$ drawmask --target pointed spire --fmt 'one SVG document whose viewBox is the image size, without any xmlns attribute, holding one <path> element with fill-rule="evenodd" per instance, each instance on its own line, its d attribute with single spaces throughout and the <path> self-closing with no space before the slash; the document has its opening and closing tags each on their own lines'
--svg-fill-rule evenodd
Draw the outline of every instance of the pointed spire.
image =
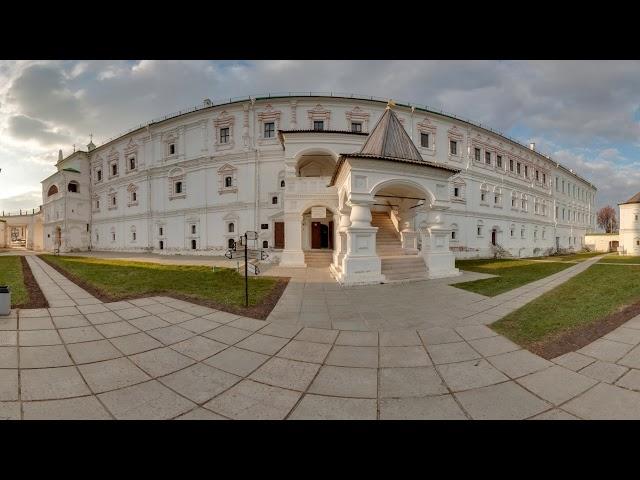
<svg viewBox="0 0 640 480">
<path fill-rule="evenodd" d="M 423 161 L 422 157 L 392 108 L 394 104 L 392 100 L 390 100 L 385 111 L 371 132 L 360 152 L 361 154 L 379 157 L 385 157 L 418 161 Z"/>
<path fill-rule="evenodd" d="M 59 149 L 58 159 L 58 163 L 59 162 L 63 160 L 63 154 L 61 149 Z"/>
</svg>

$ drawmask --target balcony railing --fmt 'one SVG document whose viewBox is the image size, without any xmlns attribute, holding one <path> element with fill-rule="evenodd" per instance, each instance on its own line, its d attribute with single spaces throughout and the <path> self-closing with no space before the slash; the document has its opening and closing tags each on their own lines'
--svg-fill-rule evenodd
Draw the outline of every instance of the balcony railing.
<svg viewBox="0 0 640 480">
<path fill-rule="evenodd" d="M 39 208 L 28 209 L 15 211 L 13 212 L 8 212 L 2 211 L 0 216 L 4 217 L 15 216 L 32 215 L 40 213 L 41 209 L 41 207 L 37 207 Z"/>
</svg>

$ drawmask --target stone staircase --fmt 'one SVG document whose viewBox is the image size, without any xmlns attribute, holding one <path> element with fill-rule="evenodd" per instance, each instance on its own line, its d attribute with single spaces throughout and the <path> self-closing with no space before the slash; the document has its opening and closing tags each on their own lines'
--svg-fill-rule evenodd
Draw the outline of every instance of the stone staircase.
<svg viewBox="0 0 640 480">
<path fill-rule="evenodd" d="M 376 250 L 378 255 L 381 259 L 381 273 L 386 276 L 387 281 L 403 281 L 427 279 L 427 271 L 426 266 L 422 257 L 414 254 L 408 254 L 402 247 L 400 236 L 388 214 L 384 212 L 372 212 L 372 225 L 378 228 L 376 239 Z"/>
<path fill-rule="evenodd" d="M 316 268 L 329 267 L 332 261 L 333 250 L 308 250 L 304 252 L 305 256 L 305 262 L 307 267 Z"/>
</svg>

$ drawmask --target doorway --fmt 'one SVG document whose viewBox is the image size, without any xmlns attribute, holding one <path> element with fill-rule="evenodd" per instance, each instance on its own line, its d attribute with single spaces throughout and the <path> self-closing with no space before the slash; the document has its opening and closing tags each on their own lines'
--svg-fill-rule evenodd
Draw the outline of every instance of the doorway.
<svg viewBox="0 0 640 480">
<path fill-rule="evenodd" d="M 325 249 L 332 248 L 332 241 L 330 233 L 333 231 L 333 220 L 328 225 L 320 222 L 312 222 L 311 249 Z"/>
<path fill-rule="evenodd" d="M 493 246 L 496 246 L 497 244 L 497 232 L 494 228 L 491 233 L 491 242 Z"/>
<path fill-rule="evenodd" d="M 285 239 L 284 230 L 284 222 L 274 222 L 274 245 L 276 249 L 283 249 L 285 244 L 284 239 Z"/>
</svg>

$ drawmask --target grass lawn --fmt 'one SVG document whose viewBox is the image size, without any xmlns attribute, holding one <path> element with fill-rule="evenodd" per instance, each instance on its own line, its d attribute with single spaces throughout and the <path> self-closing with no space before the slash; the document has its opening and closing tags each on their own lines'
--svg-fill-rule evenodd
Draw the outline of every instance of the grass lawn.
<svg viewBox="0 0 640 480">
<path fill-rule="evenodd" d="M 622 256 L 615 254 L 611 255 L 607 255 L 597 263 L 610 263 L 631 264 L 640 264 L 640 256 Z"/>
<path fill-rule="evenodd" d="M 17 256 L 2 256 L 0 259 L 0 285 L 10 285 L 11 293 L 12 308 L 27 304 L 29 299 L 29 295 L 25 285 L 22 268 L 21 257 Z"/>
<path fill-rule="evenodd" d="M 601 265 L 597 263 L 556 288 L 492 324 L 492 328 L 517 343 L 526 347 L 538 342 L 550 341 L 562 334 L 570 332 L 578 328 L 587 326 L 629 305 L 640 302 L 640 266 L 631 266 Z"/>
<path fill-rule="evenodd" d="M 500 294 L 571 267 L 572 263 L 550 262 L 543 262 L 532 260 L 510 259 L 475 259 L 473 260 L 456 260 L 456 267 L 462 270 L 498 275 L 497 277 L 453 284 L 453 286 L 491 297 Z"/>
<path fill-rule="evenodd" d="M 42 258 L 61 268 L 83 282 L 115 300 L 149 295 L 176 294 L 212 302 L 222 306 L 243 308 L 245 299 L 244 278 L 233 269 L 217 268 L 215 272 L 209 266 L 165 265 L 154 263 L 71 256 L 42 255 Z M 258 306 L 273 292 L 278 280 L 274 278 L 264 277 L 250 277 L 249 282 L 249 306 Z"/>
<path fill-rule="evenodd" d="M 577 262 L 581 262 L 596 256 L 603 255 L 603 253 L 599 252 L 589 252 L 585 253 L 581 253 L 562 255 L 555 256 L 541 257 L 538 259 L 543 260 L 568 261 Z"/>
</svg>

